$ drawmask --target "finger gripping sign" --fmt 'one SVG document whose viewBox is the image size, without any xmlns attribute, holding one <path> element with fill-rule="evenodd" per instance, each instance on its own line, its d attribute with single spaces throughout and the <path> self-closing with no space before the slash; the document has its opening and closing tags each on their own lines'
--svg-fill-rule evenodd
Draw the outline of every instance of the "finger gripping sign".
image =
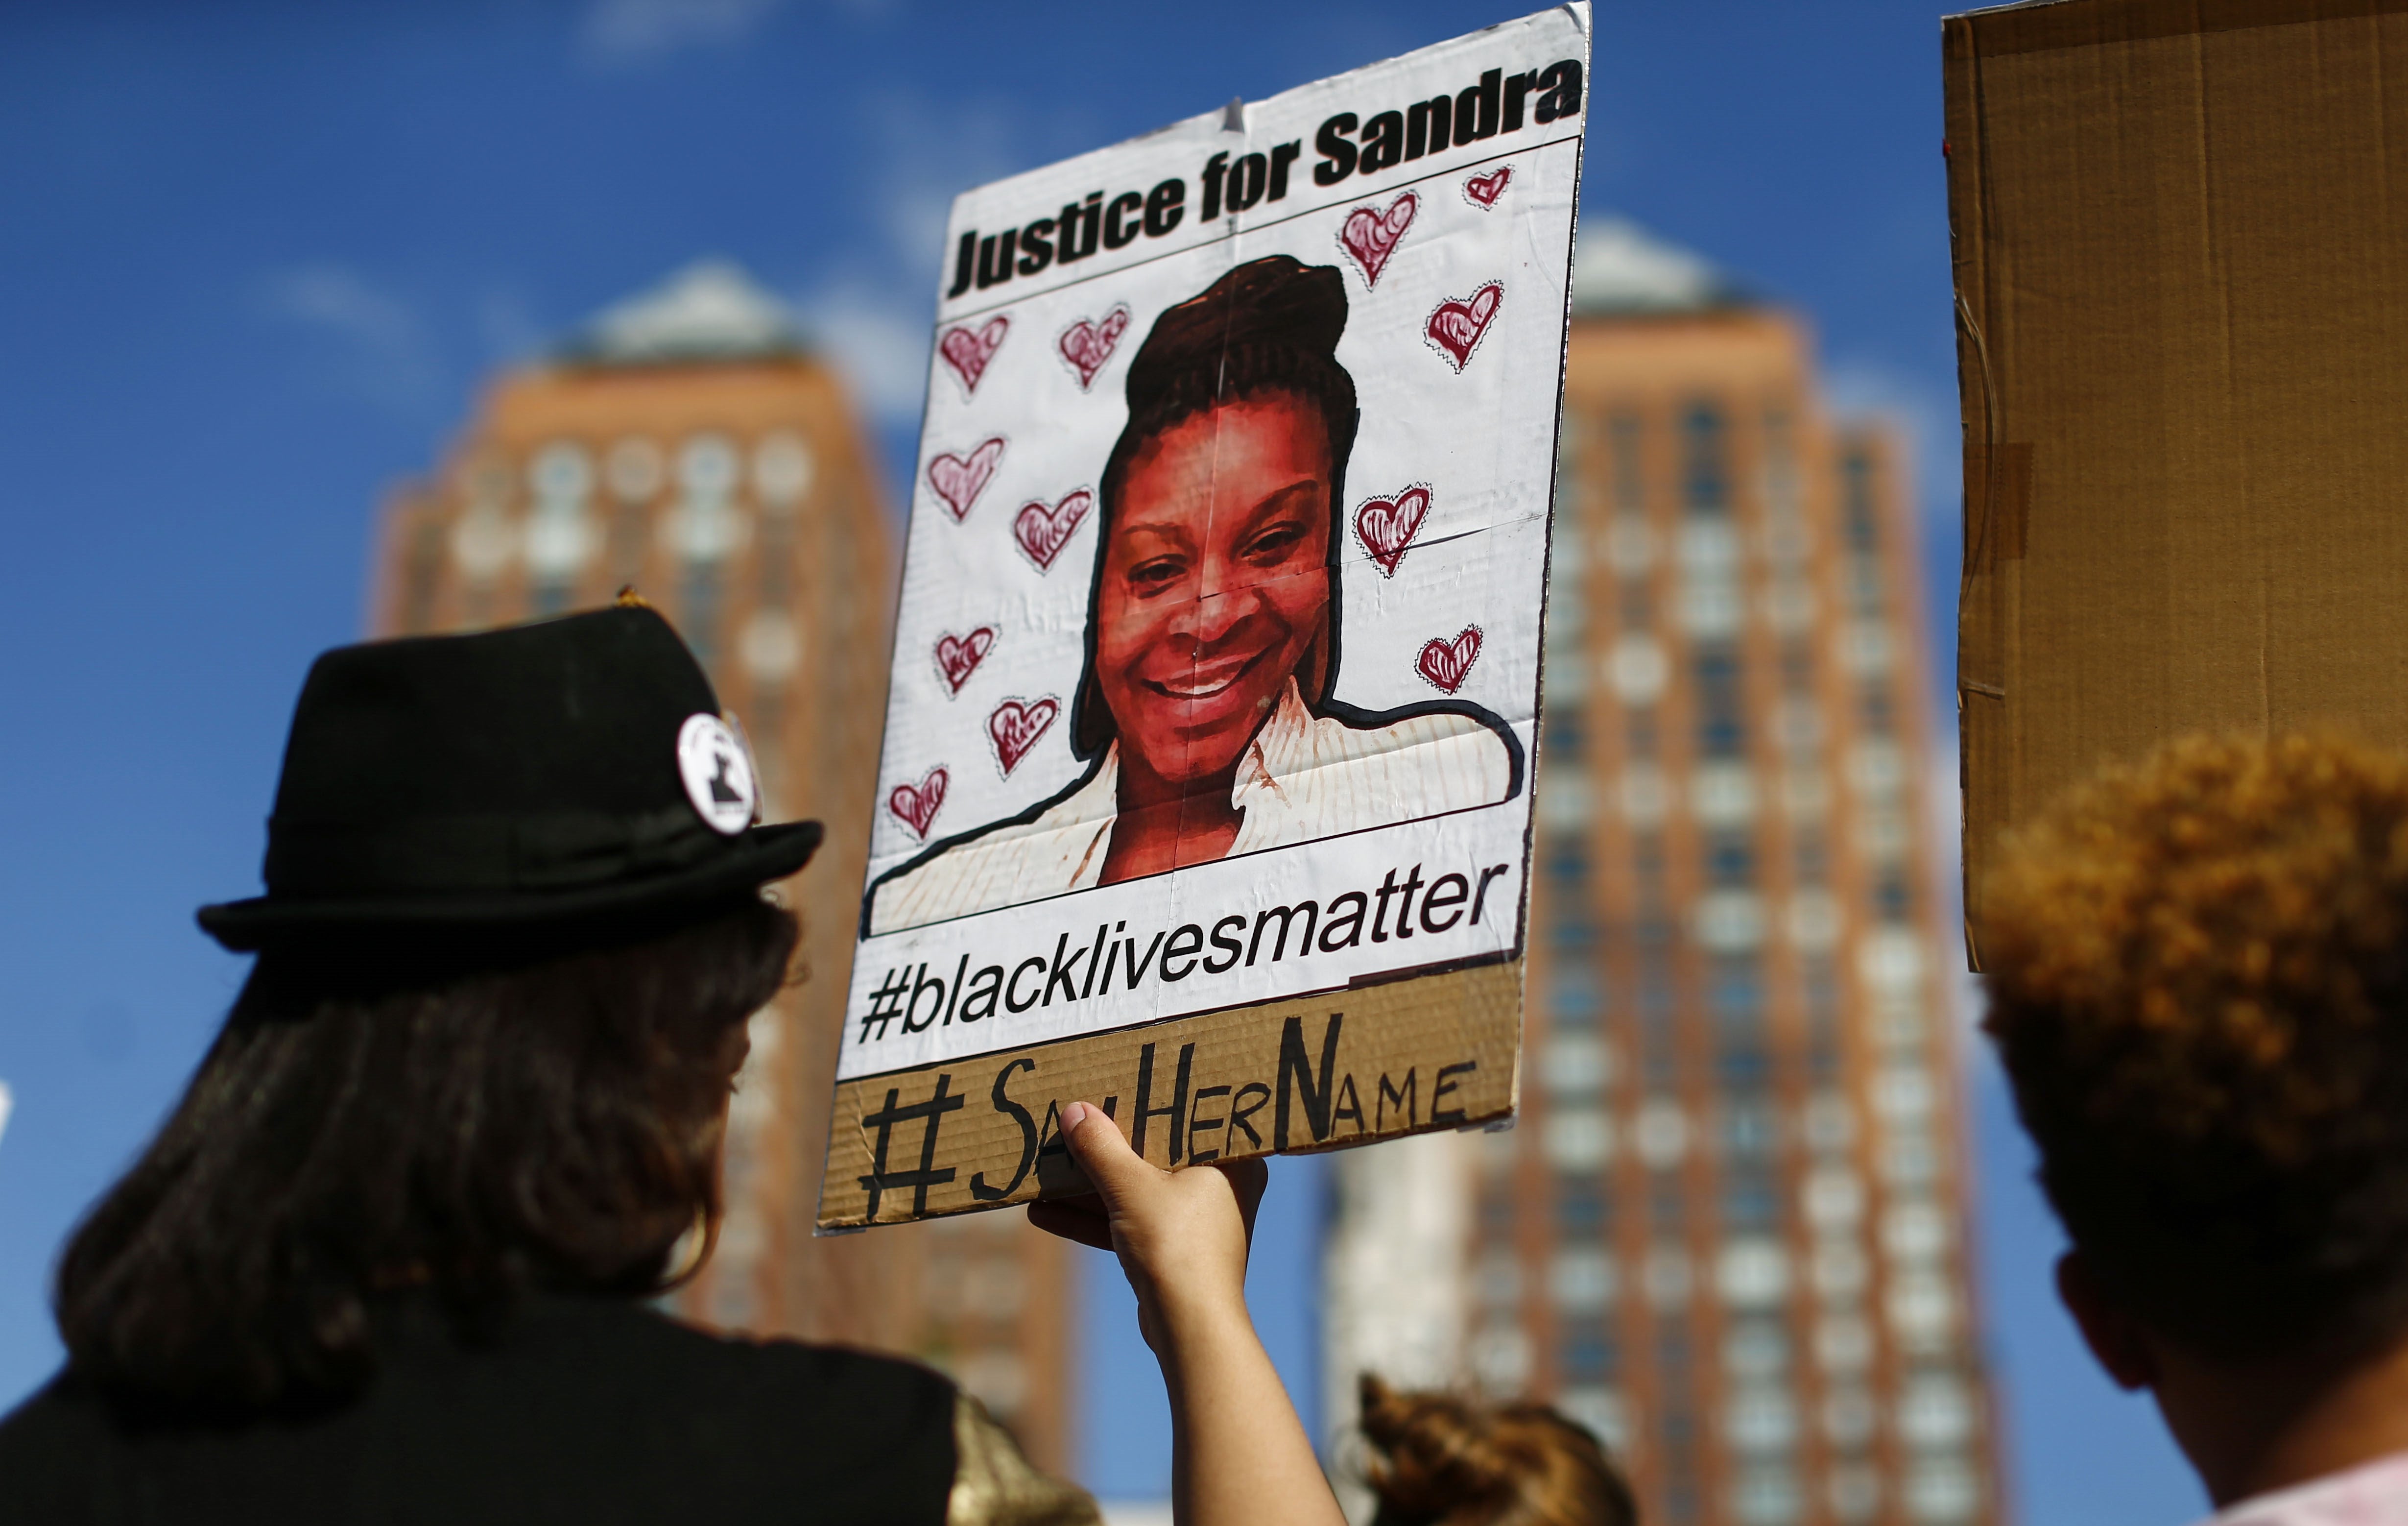
<svg viewBox="0 0 2408 1526">
<path fill-rule="evenodd" d="M 1588 56 L 1588 9 L 1574 4 L 966 193 L 951 214 L 873 828 L 818 1223 L 833 1231 L 1083 1189 L 1058 1136 L 1062 1105 L 1100 1105 L 1158 1165 L 1335 1147 L 1501 1119 L 1514 1108 L 1543 599 Z"/>
</svg>

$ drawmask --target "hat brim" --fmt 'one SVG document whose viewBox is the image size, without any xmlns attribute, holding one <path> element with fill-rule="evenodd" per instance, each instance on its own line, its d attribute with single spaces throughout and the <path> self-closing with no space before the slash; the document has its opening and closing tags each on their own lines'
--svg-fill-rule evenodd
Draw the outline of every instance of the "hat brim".
<svg viewBox="0 0 2408 1526">
<path fill-rule="evenodd" d="M 201 928 L 229 950 L 249 954 L 288 938 L 351 933 L 463 931 L 475 929 L 548 929 L 636 917 L 729 896 L 790 875 L 807 865 L 824 838 L 824 826 L 815 820 L 752 828 L 730 841 L 729 849 L 704 862 L 664 873 L 577 889 L 488 891 L 348 899 L 261 897 L 201 907 L 195 916 Z"/>
</svg>

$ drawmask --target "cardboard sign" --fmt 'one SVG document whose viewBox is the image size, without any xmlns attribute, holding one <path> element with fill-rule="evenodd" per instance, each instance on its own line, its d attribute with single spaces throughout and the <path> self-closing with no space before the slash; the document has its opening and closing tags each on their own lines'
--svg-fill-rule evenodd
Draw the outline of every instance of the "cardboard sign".
<svg viewBox="0 0 2408 1526">
<path fill-rule="evenodd" d="M 1513 1105 L 1542 606 L 1588 53 L 1587 9 L 1572 5 L 968 193 L 954 204 L 908 549 L 880 786 L 819 1223 L 832 1229 L 994 1205 L 1075 1186 L 1054 1135 L 1065 1101 L 1125 1108 L 1139 1147 L 1162 1163 L 1337 1145 L 1506 1116 Z"/>
<path fill-rule="evenodd" d="M 2186 730 L 2269 732 L 2333 725 L 2375 741 L 2406 746 L 2408 523 L 2399 500 L 2408 475 L 2408 263 L 2399 258 L 2408 191 L 2399 93 L 2385 83 L 2408 66 L 2408 18 L 2396 4 L 2280 5 L 2269 0 L 2065 0 L 1953 17 L 1944 25 L 1950 206 L 1958 301 L 1966 525 L 1959 649 L 1969 952 L 1979 969 L 1984 883 L 2000 835 L 2108 759 L 2129 761 Z"/>
</svg>

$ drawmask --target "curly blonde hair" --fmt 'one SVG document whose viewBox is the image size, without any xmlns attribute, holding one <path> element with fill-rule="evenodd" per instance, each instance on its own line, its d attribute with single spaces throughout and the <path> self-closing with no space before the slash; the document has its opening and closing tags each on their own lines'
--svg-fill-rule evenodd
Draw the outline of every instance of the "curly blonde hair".
<svg viewBox="0 0 2408 1526">
<path fill-rule="evenodd" d="M 2388 1339 L 2408 1324 L 2408 757 L 2323 735 L 2182 739 L 2072 791 L 2012 838 L 1985 889 L 1986 1029 L 2000 1050 L 2024 1123 L 2040 1147 L 2040 1181 L 2092 1271 L 2128 1311 L 2206 1353 L 2238 1356 L 2309 1334 L 2354 1341 Z"/>
<path fill-rule="evenodd" d="M 1375 1456 L 1366 1472 L 1379 1504 L 1373 1526 L 1634 1526 L 1638 1517 L 1628 1486 L 1592 1433 L 1546 1405 L 1527 1403 L 1491 1407 L 1474 1404 L 1448 1393 L 1397 1390 L 1367 1373 L 1359 1380 L 1362 1432 Z"/>
</svg>

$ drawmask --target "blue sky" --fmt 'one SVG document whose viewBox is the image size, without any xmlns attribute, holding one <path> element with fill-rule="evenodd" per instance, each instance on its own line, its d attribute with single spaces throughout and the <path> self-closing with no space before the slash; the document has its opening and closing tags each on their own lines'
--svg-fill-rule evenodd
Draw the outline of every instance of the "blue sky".
<svg viewBox="0 0 2408 1526">
<path fill-rule="evenodd" d="M 798 304 L 861 392 L 895 482 L 907 472 L 945 203 L 966 185 L 1508 18 L 1514 7 L 1423 3 L 937 6 L 908 0 L 419 0 L 414 5 L 89 4 L 0 10 L 0 505 L 13 555 L 0 574 L 0 1073 L 17 1103 L 0 1141 L 0 1404 L 37 1384 L 57 1360 L 43 1289 L 62 1232 L 157 1121 L 211 1031 L 242 970 L 193 929 L 191 908 L 251 888 L 287 707 L 309 655 L 359 631 L 371 510 L 391 482 L 428 465 L 491 371 L 698 254 L 732 255 Z M 1935 7 L 1895 0 L 1692 0 L 1675 7 L 1607 0 L 1598 9 L 1585 209 L 1631 215 L 1813 317 L 1835 399 L 1897 415 L 1918 445 L 1939 671 L 1948 664 L 1957 491 Z M 2056 1240 L 1987 1057 L 1970 1062 L 1981 1168 L 1983 1274 L 2019 1515 L 2057 1526 L 2174 1526 L 2200 1502 L 2149 1412 L 2091 1372 L 2045 1286 Z M 1168 1480 L 1167 1423 L 1124 1291 L 1091 1263 L 1085 1475 L 1109 1493 L 1158 1493 Z M 1313 1336 L 1310 1238 L 1320 1178 L 1290 1162 L 1277 1184 L 1254 1276 L 1263 1321 L 1286 1371 L 1306 1382 Z"/>
</svg>

